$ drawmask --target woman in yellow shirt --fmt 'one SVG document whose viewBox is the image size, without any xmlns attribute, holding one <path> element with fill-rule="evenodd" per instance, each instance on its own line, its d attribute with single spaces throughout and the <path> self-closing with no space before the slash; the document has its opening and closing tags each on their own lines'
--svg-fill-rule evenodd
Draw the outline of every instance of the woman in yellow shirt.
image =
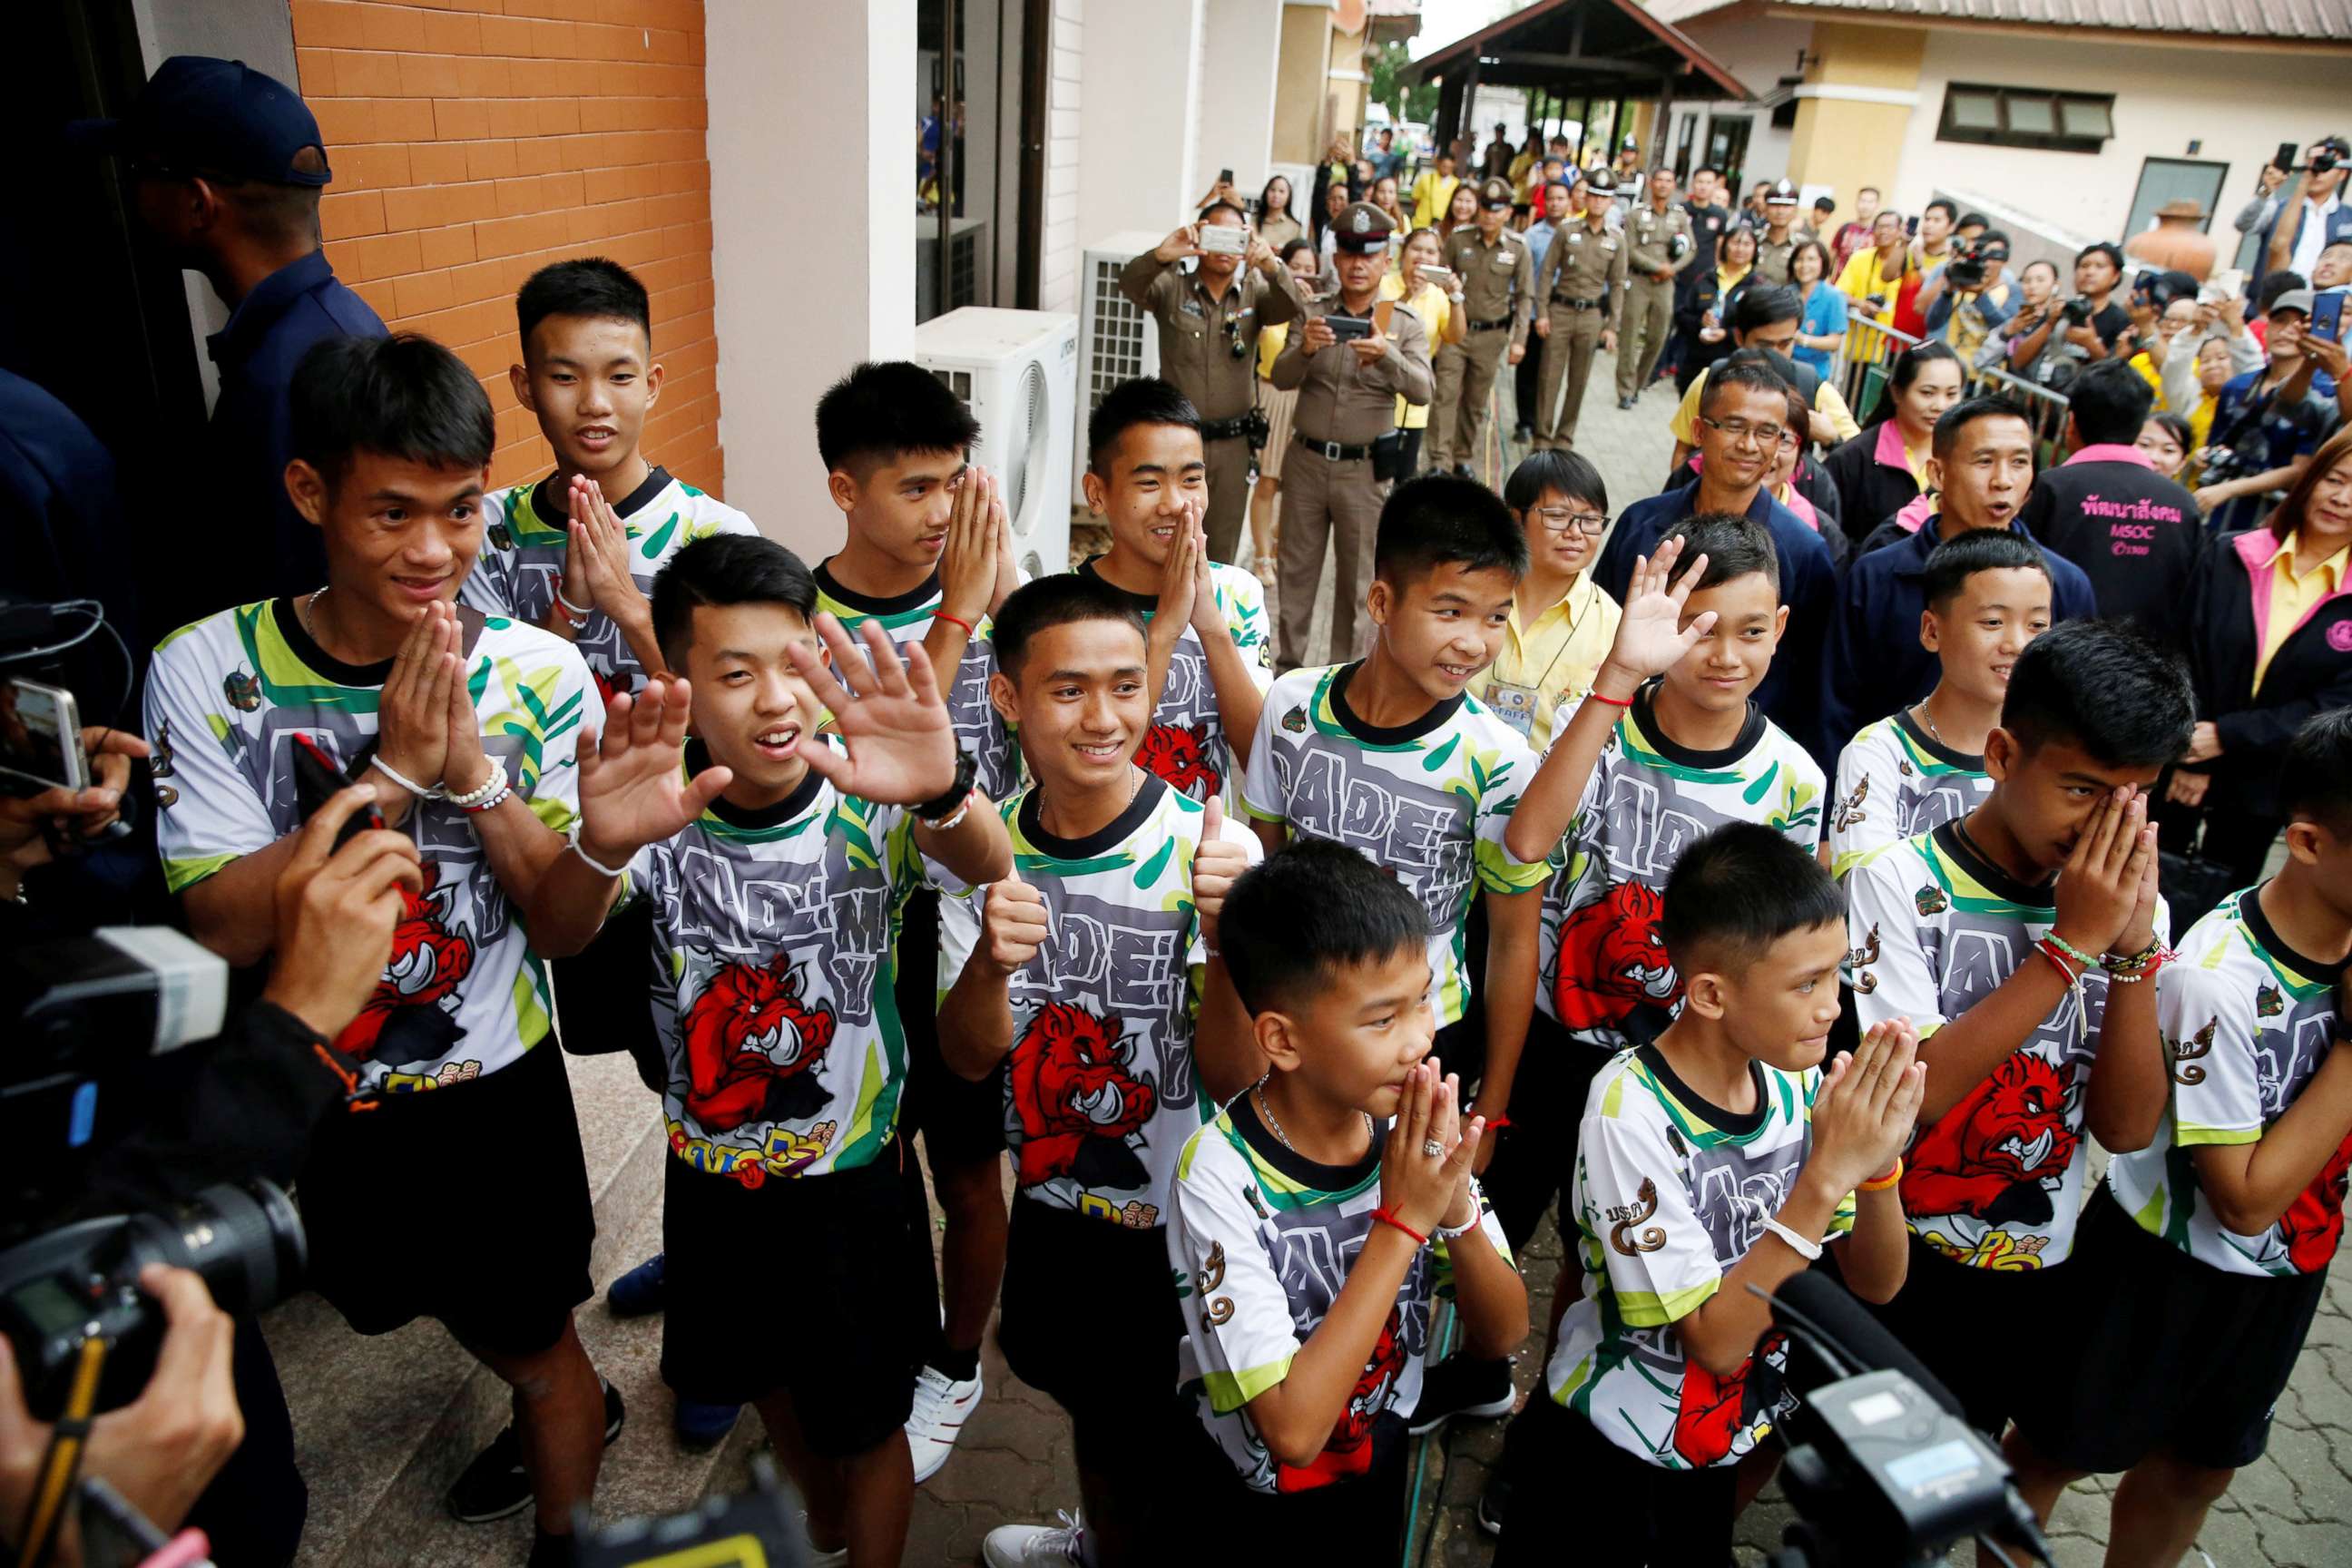
<svg viewBox="0 0 2352 1568">
<path fill-rule="evenodd" d="M 1454 279 L 1447 289 L 1421 280 L 1422 268 L 1437 267 L 1440 249 L 1436 230 L 1424 227 L 1412 232 L 1399 251 L 1399 268 L 1381 280 L 1377 298 L 1402 301 L 1422 320 L 1433 354 L 1441 346 L 1461 342 L 1466 334 L 1466 317 L 1460 308 L 1460 279 Z M 1408 477 L 1415 473 L 1429 412 L 1427 405 L 1412 405 L 1400 395 L 1396 401 L 1396 424 L 1404 435 L 1399 474 Z"/>
<path fill-rule="evenodd" d="M 1501 647 L 1493 664 L 1472 679 L 1468 689 L 1542 752 L 1550 742 L 1554 713 L 1562 700 L 1588 691 L 1616 636 L 1622 609 L 1589 573 L 1610 518 L 1605 484 L 1591 460 L 1573 451 L 1559 449 L 1533 452 L 1516 468 L 1504 486 L 1504 500 L 1527 532 L 1530 565 L 1518 584 Z"/>
<path fill-rule="evenodd" d="M 1904 218 L 1898 212 L 1882 211 L 1874 221 L 1873 247 L 1855 252 L 1840 276 L 1837 286 L 1852 303 L 1853 313 L 1885 321 L 1892 311 L 1910 259 Z"/>
</svg>

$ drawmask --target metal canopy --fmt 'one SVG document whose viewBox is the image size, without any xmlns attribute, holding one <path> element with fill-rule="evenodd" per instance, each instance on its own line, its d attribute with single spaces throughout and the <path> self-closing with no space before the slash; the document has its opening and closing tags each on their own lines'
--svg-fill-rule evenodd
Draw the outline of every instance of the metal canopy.
<svg viewBox="0 0 2352 1568">
<path fill-rule="evenodd" d="M 1474 77 L 1480 86 L 1545 88 L 1564 94 L 1655 96 L 1663 89 L 1675 100 L 1747 100 L 1749 91 L 1730 71 L 1677 29 L 1648 14 L 1635 0 L 1536 0 L 1517 12 L 1429 55 L 1411 67 L 1408 75 L 1414 82 Z"/>
</svg>

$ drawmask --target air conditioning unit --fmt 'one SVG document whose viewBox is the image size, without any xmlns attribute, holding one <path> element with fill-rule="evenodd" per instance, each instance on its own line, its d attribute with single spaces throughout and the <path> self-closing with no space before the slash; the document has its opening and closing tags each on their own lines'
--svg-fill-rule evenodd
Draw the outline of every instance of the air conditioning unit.
<svg viewBox="0 0 2352 1568">
<path fill-rule="evenodd" d="M 1073 435 L 1077 427 L 1077 320 L 1067 313 L 967 306 L 918 324 L 913 359 L 940 378 L 969 408 L 982 429 L 971 460 L 997 473 L 1004 487 L 1017 563 L 1032 577 L 1068 569 Z"/>
<path fill-rule="evenodd" d="M 1113 234 L 1085 248 L 1080 278 L 1079 383 L 1072 475 L 1073 495 L 1082 495 L 1087 456 L 1086 424 L 1106 393 L 1127 379 L 1159 374 L 1158 326 L 1122 294 L 1118 284 L 1122 268 L 1136 256 L 1157 248 L 1167 235 L 1139 230 Z"/>
</svg>

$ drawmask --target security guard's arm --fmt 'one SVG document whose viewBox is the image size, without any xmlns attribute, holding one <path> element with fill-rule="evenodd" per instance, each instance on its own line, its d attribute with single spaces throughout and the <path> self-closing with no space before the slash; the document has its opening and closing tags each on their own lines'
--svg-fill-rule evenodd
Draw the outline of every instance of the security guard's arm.
<svg viewBox="0 0 2352 1568">
<path fill-rule="evenodd" d="M 1534 300 L 1535 268 L 1530 250 L 1523 244 L 1518 248 L 1517 268 L 1514 276 L 1510 346 L 1516 363 L 1518 356 L 1523 356 Z"/>
<path fill-rule="evenodd" d="M 1563 226 L 1556 231 L 1540 267 L 1537 270 L 1535 287 L 1531 301 L 1535 335 L 1540 339 L 1548 339 L 1549 332 L 1549 303 L 1561 269 L 1567 247 L 1565 243 L 1567 228 Z"/>
<path fill-rule="evenodd" d="M 1123 266 L 1119 277 L 1120 292 L 1137 308 L 1157 320 L 1165 318 L 1175 286 L 1181 279 L 1178 263 L 1160 260 L 1157 250 L 1141 252 Z"/>
<path fill-rule="evenodd" d="M 1603 334 L 1605 349 L 1613 353 L 1622 312 L 1628 276 L 1628 248 L 1621 240 L 1610 268 L 1607 289 L 1608 299 L 1606 321 Z"/>
<path fill-rule="evenodd" d="M 1294 390 L 1303 385 L 1307 376 L 1309 356 L 1305 345 L 1311 330 L 1310 324 L 1317 318 L 1307 317 L 1297 330 L 1289 331 L 1271 368 L 1268 379 L 1275 387 L 1281 390 Z"/>
<path fill-rule="evenodd" d="M 1256 304 L 1259 327 L 1283 324 L 1297 320 L 1305 314 L 1308 300 L 1302 282 L 1277 257 L 1260 268 L 1264 284 Z"/>
<path fill-rule="evenodd" d="M 1364 382 L 1403 396 L 1407 403 L 1425 406 L 1433 396 L 1433 374 L 1426 329 L 1416 315 L 1400 302 L 1393 310 L 1391 333 L 1385 341 L 1385 353 L 1362 370 Z"/>
</svg>

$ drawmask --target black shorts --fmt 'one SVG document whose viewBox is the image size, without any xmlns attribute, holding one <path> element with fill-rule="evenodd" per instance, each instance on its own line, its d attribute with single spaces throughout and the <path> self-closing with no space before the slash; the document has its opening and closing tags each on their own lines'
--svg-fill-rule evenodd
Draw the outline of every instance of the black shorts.
<svg viewBox="0 0 2352 1568">
<path fill-rule="evenodd" d="M 583 952 L 551 963 L 558 1012 L 557 1031 L 564 1052 L 583 1057 L 625 1052 L 632 1058 L 643 1083 L 659 1095 L 670 1081 L 666 1052 L 652 1018 L 651 992 L 655 971 L 652 900 L 640 898 L 613 912 Z"/>
<path fill-rule="evenodd" d="M 545 1351 L 562 1336 L 572 1309 L 593 1294 L 589 1265 L 595 1224 L 569 1081 L 561 1049 L 548 1037 L 490 1076 L 453 1087 L 384 1096 L 374 1110 L 334 1119 L 315 1141 L 296 1188 L 309 1241 L 309 1281 L 360 1334 L 388 1333 L 420 1317 L 438 1320 L 468 1349 L 514 1357 Z"/>
<path fill-rule="evenodd" d="M 907 1048 L 907 1072 L 899 1104 L 899 1125 L 904 1136 L 922 1135 L 924 1153 L 933 1169 L 976 1163 L 1002 1154 L 1005 1149 L 1005 1068 L 975 1083 L 954 1071 L 941 1058 L 938 1029 L 939 994 L 940 892 L 920 888 L 907 900 L 898 944 L 894 995 Z"/>
<path fill-rule="evenodd" d="M 1303 1491 L 1271 1494 L 1254 1490 L 1244 1482 L 1222 1447 L 1200 1426 L 1197 1411 L 1187 1405 L 1179 1412 L 1190 1426 L 1181 1436 L 1181 1463 L 1192 1479 L 1168 1504 L 1168 1539 L 1238 1543 L 1223 1552 L 1194 1549 L 1169 1561 L 1217 1561 L 1290 1564 L 1344 1564 L 1350 1568 L 1387 1568 L 1398 1561 L 1403 1543 L 1411 1444 L 1403 1419 L 1385 1414 L 1372 1425 L 1370 1467 L 1360 1474 Z"/>
<path fill-rule="evenodd" d="M 2108 1192 L 2090 1202 L 2068 1268 L 2090 1270 L 2100 1284 L 2069 1328 L 2067 1352 L 2044 1363 L 2064 1395 L 2019 1420 L 2020 1431 L 2043 1457 L 2067 1468 L 2103 1473 L 2124 1470 L 2158 1449 L 2200 1468 L 2234 1470 L 2263 1454 L 2276 1400 L 2289 1381 L 2326 1288 L 2326 1274 L 2272 1278 L 2224 1273 L 2139 1226 Z"/>
<path fill-rule="evenodd" d="M 1508 1113 L 1510 1125 L 1493 1137 L 1499 1141 L 1483 1184 L 1515 1254 L 1522 1251 L 1556 1196 L 1572 1194 L 1581 1121 L 1592 1079 L 1614 1053 L 1571 1037 L 1561 1025 L 1539 1010 L 1534 1013 L 1513 1085 Z M 1576 1221 L 1573 1213 L 1562 1213 L 1560 1231 L 1571 1242 Z"/>
<path fill-rule="evenodd" d="M 1157 1417 L 1172 1426 L 1179 1346 L 1186 1329 L 1164 1228 L 1132 1229 L 1018 1195 L 1013 1200 L 998 1336 L 1008 1365 L 1016 1376 L 1055 1400 L 1072 1417 L 1074 1427 L 1107 1423 L 1128 1431 Z"/>
<path fill-rule="evenodd" d="M 913 1335 L 918 1325 L 936 1331 L 936 1309 L 909 1286 L 905 1249 L 906 1212 L 899 1163 L 904 1143 L 894 1140 L 869 1164 L 813 1177 L 771 1180 L 754 1187 L 667 1161 L 662 1212 L 667 1266 L 661 1375 L 682 1401 L 727 1405 L 747 1404 L 780 1392 L 790 1398 L 810 1449 L 833 1458 L 863 1454 L 903 1425 L 911 1409 Z"/>
<path fill-rule="evenodd" d="M 1556 1563 L 1568 1555 L 1592 1564 L 1643 1564 L 1653 1568 L 1722 1568 L 1730 1559 L 1737 1505 L 1737 1465 L 1671 1469 L 1650 1464 L 1604 1437 L 1588 1420 L 1551 1400 L 1540 1384 L 1512 1426 L 1508 1449 L 1512 1484 L 1495 1565 Z"/>
<path fill-rule="evenodd" d="M 2054 1360 L 2078 1353 L 2076 1293 L 2084 1285 L 2097 1283 L 2072 1259 L 2053 1268 L 2006 1271 L 1974 1268 L 1954 1262 L 1915 1237 L 1910 1237 L 1907 1270 L 1903 1286 L 1890 1303 L 1865 1306 L 1947 1387 L 1972 1426 L 1997 1441 L 2009 1421 L 2040 1414 L 2059 1403 L 2052 1371 Z M 2030 1351 L 2038 1342 L 2046 1354 Z"/>
</svg>

